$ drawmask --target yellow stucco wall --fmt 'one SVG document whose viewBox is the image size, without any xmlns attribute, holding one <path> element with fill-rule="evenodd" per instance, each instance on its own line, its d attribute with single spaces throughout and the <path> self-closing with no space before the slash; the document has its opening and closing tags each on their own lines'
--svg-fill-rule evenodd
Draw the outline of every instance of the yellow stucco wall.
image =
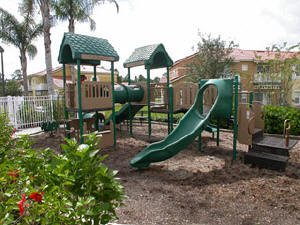
<svg viewBox="0 0 300 225">
<path fill-rule="evenodd" d="M 109 72 L 105 73 L 101 72 L 97 72 L 97 80 L 101 82 L 110 82 L 111 80 L 111 73 Z M 93 72 L 89 72 L 81 71 L 81 75 L 85 75 L 87 78 L 87 80 L 91 81 L 94 75 Z M 61 69 L 59 70 L 58 70 L 53 73 L 53 77 L 61 77 L 63 76 L 62 69 Z M 71 78 L 71 68 L 70 66 L 66 66 L 66 76 L 67 78 Z M 118 74 L 115 70 L 114 76 L 114 80 L 117 81 L 117 78 Z M 77 72 L 75 69 L 75 80 L 77 80 Z"/>
<path fill-rule="evenodd" d="M 239 75 L 242 88 L 242 91 L 253 91 L 255 92 L 259 90 L 255 89 L 253 83 L 255 78 L 255 74 L 257 74 L 257 63 L 252 61 L 236 61 L 231 64 L 231 68 L 233 72 L 234 75 Z M 185 75 L 187 75 L 189 71 L 188 66 L 193 60 L 196 56 L 192 56 L 177 63 L 172 67 L 170 69 L 170 77 L 172 76 L 179 77 Z M 279 90 L 263 89 L 260 90 L 261 93 L 273 93 L 272 97 L 276 100 L 273 101 L 279 101 Z M 188 79 L 184 78 L 182 79 L 175 79 L 177 80 L 173 83 L 179 83 L 183 82 L 187 80 Z M 296 85 L 294 86 L 299 88 L 300 91 L 300 77 L 298 81 L 299 86 Z M 247 70 L 242 70 L 244 66 L 244 69 L 247 67 Z"/>
<path fill-rule="evenodd" d="M 37 94 L 35 90 L 36 85 L 42 84 L 46 84 L 47 82 L 46 78 L 46 74 L 40 75 L 34 75 L 34 74 L 28 76 L 28 85 L 32 90 L 31 95 L 36 96 Z M 110 82 L 111 80 L 111 76 L 110 72 L 105 73 L 101 72 L 97 72 L 97 81 L 102 82 Z M 61 80 L 63 76 L 62 67 L 55 70 L 53 70 L 53 75 L 52 73 L 53 78 L 61 78 Z M 89 72 L 81 71 L 81 75 L 85 75 L 86 76 L 88 81 L 92 81 L 94 75 L 93 72 Z M 69 81 L 71 78 L 71 66 L 66 65 L 66 76 Z M 115 83 L 117 80 L 118 72 L 116 71 L 115 70 L 114 77 Z M 63 93 L 57 88 L 54 84 L 54 90 L 58 92 L 59 93 Z M 77 72 L 75 69 L 75 80 L 77 80 Z M 44 96 L 48 93 L 43 93 Z"/>
<path fill-rule="evenodd" d="M 256 68 L 257 64 L 253 62 L 233 62 L 231 66 L 231 68 L 234 74 L 236 74 L 240 75 L 240 81 L 242 85 L 242 90 L 245 91 L 253 91 L 254 74 L 258 73 Z M 243 71 L 242 68 L 243 66 L 247 66 L 249 68 L 245 71 Z"/>
<path fill-rule="evenodd" d="M 295 94 L 296 90 L 298 92 L 300 92 L 300 77 L 296 77 L 293 84 L 292 90 L 291 94 L 292 92 L 292 104 L 295 106 L 300 108 L 300 104 L 295 104 Z"/>
<path fill-rule="evenodd" d="M 46 83 L 46 79 L 45 77 L 35 76 L 30 76 L 32 77 L 28 77 L 28 88 L 31 88 L 32 92 L 31 95 L 35 96 L 36 94 L 36 90 L 35 92 L 36 86 L 37 86 L 41 84 L 45 84 Z"/>
</svg>

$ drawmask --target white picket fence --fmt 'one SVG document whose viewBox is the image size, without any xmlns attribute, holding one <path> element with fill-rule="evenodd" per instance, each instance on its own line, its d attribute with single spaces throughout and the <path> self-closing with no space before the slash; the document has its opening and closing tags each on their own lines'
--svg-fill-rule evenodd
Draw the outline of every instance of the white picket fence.
<svg viewBox="0 0 300 225">
<path fill-rule="evenodd" d="M 53 120 L 54 116 L 54 103 L 58 98 L 58 96 L 23 96 L 13 97 L 10 96 L 6 97 L 0 97 L 0 112 L 5 112 L 9 119 L 11 125 L 13 125 L 16 129 L 20 129 L 38 127 L 44 122 Z"/>
</svg>

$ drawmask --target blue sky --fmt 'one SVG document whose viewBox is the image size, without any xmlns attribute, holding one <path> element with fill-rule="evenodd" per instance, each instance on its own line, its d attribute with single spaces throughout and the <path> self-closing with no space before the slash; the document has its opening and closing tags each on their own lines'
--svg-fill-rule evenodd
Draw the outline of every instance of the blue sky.
<svg viewBox="0 0 300 225">
<path fill-rule="evenodd" d="M 219 35 L 226 40 L 234 40 L 243 49 L 263 50 L 268 46 L 286 41 L 290 44 L 294 44 L 300 42 L 300 1 L 296 0 L 225 0 L 185 0 L 123 0 L 119 1 L 120 11 L 117 15 L 114 4 L 105 4 L 96 8 L 92 16 L 98 25 L 94 32 L 90 31 L 88 24 L 75 24 L 75 33 L 85 34 L 108 39 L 120 55 L 120 61 L 115 65 L 122 75 L 126 76 L 126 70 L 122 67 L 123 63 L 135 48 L 153 43 L 163 43 L 171 58 L 175 61 L 193 53 L 192 46 L 196 45 L 198 38 L 198 30 L 203 33 L 211 33 L 214 37 Z M 10 76 L 15 70 L 20 68 L 19 55 L 18 49 L 1 42 L 4 52 L 5 75 Z M 59 23 L 51 30 L 53 67 L 59 65 L 57 59 L 59 48 L 63 33 L 67 31 L 67 23 Z M 43 40 L 41 36 L 35 43 L 38 47 L 38 54 L 34 60 L 28 62 L 28 74 L 45 69 Z M 17 16 L 19 14 L 17 9 L 19 0 L 9 0 L 0 6 Z M 142 67 L 132 70 L 133 75 L 138 75 L 145 72 Z M 151 76 L 159 76 L 165 71 L 161 70 L 154 70 Z M 103 63 L 108 68 L 108 64 Z"/>
</svg>

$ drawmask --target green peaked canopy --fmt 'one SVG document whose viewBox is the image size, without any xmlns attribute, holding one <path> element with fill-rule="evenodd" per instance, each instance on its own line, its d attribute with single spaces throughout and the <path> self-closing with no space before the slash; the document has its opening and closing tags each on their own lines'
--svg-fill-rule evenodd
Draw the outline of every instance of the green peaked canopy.
<svg viewBox="0 0 300 225">
<path fill-rule="evenodd" d="M 164 47 L 163 44 L 152 44 L 154 45 L 143 46 L 145 47 L 136 48 L 129 58 L 123 64 L 125 68 L 135 67 L 136 66 L 145 65 L 145 67 L 149 67 L 151 69 L 166 67 L 169 67 L 173 65 L 173 61 L 172 60 L 169 56 Z"/>
<path fill-rule="evenodd" d="M 76 64 L 78 58 L 81 60 L 81 64 L 92 65 L 99 65 L 101 60 L 108 61 L 118 61 L 119 59 L 118 53 L 114 49 L 112 45 L 105 39 L 99 38 L 83 35 L 71 33 L 65 33 L 60 47 L 59 55 L 58 59 L 59 63 L 72 64 Z"/>
</svg>

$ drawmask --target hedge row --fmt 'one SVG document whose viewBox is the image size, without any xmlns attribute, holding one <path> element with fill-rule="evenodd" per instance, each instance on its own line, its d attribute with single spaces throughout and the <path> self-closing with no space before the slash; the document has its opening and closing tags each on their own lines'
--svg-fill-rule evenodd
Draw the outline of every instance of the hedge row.
<svg viewBox="0 0 300 225">
<path fill-rule="evenodd" d="M 265 109 L 266 113 L 265 126 L 265 131 L 266 133 L 275 134 L 283 134 L 284 122 L 287 118 L 291 120 L 291 130 L 290 134 L 295 135 L 300 135 L 300 109 L 284 106 L 275 106 L 268 105 Z"/>
</svg>

